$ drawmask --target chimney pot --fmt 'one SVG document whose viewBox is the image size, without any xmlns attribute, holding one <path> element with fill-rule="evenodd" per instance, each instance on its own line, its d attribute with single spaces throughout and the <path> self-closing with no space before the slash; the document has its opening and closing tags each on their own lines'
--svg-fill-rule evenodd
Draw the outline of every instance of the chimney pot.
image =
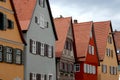
<svg viewBox="0 0 120 80">
<path fill-rule="evenodd" d="M 78 23 L 76 19 L 75 18 L 74 23 Z"/>
</svg>

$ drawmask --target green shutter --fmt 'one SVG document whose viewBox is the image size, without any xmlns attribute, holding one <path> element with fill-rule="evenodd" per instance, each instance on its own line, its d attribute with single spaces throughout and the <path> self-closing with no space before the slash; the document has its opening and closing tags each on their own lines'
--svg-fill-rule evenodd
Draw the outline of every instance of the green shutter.
<svg viewBox="0 0 120 80">
<path fill-rule="evenodd" d="M 3 30 L 6 30 L 8 26 L 7 17 L 4 13 L 3 20 Z"/>
<path fill-rule="evenodd" d="M 13 63 L 16 63 L 16 55 L 17 49 L 14 49 L 13 52 Z"/>
<path fill-rule="evenodd" d="M 6 53 L 7 55 L 6 48 L 8 47 L 4 46 L 3 50 L 4 48 L 3 52 L 4 60 L 5 63 L 7 60 L 7 58 Z"/>
</svg>

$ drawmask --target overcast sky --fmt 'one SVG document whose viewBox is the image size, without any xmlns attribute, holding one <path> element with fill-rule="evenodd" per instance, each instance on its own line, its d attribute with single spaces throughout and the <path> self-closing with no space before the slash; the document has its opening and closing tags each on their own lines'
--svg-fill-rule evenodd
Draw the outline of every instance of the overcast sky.
<svg viewBox="0 0 120 80">
<path fill-rule="evenodd" d="M 67 17 L 72 16 L 73 21 L 75 19 L 79 20 L 77 21 L 79 22 L 93 21 L 97 22 L 95 21 L 102 21 L 111 20 L 112 22 L 112 26 L 114 30 L 116 30 L 114 29 L 120 30 L 120 0 L 49 0 L 50 2 L 50 4 L 52 12 L 54 18 L 57 17 L 59 17 L 61 14 L 63 17 Z"/>
</svg>

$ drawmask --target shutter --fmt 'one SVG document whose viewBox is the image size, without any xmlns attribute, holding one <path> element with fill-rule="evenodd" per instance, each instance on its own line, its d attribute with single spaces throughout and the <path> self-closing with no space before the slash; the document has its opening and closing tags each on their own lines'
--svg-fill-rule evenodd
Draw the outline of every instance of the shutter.
<svg viewBox="0 0 120 80">
<path fill-rule="evenodd" d="M 51 46 L 51 58 L 53 58 L 54 53 L 53 46 Z"/>
<path fill-rule="evenodd" d="M 33 52 L 32 47 L 33 40 L 31 38 L 30 41 L 30 52 L 32 53 Z"/>
<path fill-rule="evenodd" d="M 92 46 L 92 55 L 94 55 L 94 46 Z"/>
<path fill-rule="evenodd" d="M 36 74 L 36 80 L 41 80 L 41 74 Z"/>
<path fill-rule="evenodd" d="M 87 64 L 84 64 L 84 73 L 87 73 Z"/>
<path fill-rule="evenodd" d="M 44 55 L 47 56 L 47 44 L 44 44 Z"/>
<path fill-rule="evenodd" d="M 45 73 L 44 78 L 44 80 L 47 80 L 47 75 Z"/>
<path fill-rule="evenodd" d="M 38 42 L 38 51 L 39 53 L 37 54 L 41 55 L 41 42 Z"/>
<path fill-rule="evenodd" d="M 14 22 L 8 19 L 8 27 L 9 29 L 13 29 L 14 27 Z"/>
<path fill-rule="evenodd" d="M 3 61 L 3 47 L 4 46 L 0 45 L 0 61 Z"/>
<path fill-rule="evenodd" d="M 7 23 L 7 17 L 4 13 L 3 20 L 3 30 L 6 30 L 8 26 L 8 23 L 7 25 L 8 21 Z"/>
<path fill-rule="evenodd" d="M 16 63 L 16 55 L 17 49 L 14 49 L 13 52 L 13 63 L 17 64 Z"/>
<path fill-rule="evenodd" d="M 24 55 L 22 49 L 21 52 L 21 64 L 24 64 Z"/>
<path fill-rule="evenodd" d="M 0 14 L 0 30 L 4 30 L 4 15 L 1 11 Z"/>
<path fill-rule="evenodd" d="M 7 59 L 6 53 L 7 55 L 6 50 L 7 47 L 5 45 L 3 49 L 4 49 L 3 52 L 4 60 L 6 63 Z"/>
<path fill-rule="evenodd" d="M 30 73 L 30 80 L 32 80 L 32 77 L 33 73 Z"/>
<path fill-rule="evenodd" d="M 38 50 L 39 51 L 38 49 L 39 43 L 39 42 L 36 41 L 36 54 L 39 54 Z"/>
</svg>

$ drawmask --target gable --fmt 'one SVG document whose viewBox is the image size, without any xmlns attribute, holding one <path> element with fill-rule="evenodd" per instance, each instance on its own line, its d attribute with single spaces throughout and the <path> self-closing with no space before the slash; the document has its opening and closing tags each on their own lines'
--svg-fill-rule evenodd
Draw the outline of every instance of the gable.
<svg viewBox="0 0 120 80">
<path fill-rule="evenodd" d="M 11 0 L 6 0 L 6 2 L 1 2 L 0 0 L 0 6 L 3 8 L 0 8 L 0 13 L 4 15 L 6 17 L 2 18 L 5 19 L 0 21 L 4 21 L 4 25 L 3 23 L 0 27 L 4 27 L 4 29 L 0 30 L 0 33 L 1 39 L 4 39 L 13 41 L 22 43 L 26 43 L 25 42 L 22 35 L 20 28 L 19 23 L 17 23 L 17 20 L 14 9 L 12 8 L 14 8 L 12 4 Z"/>
</svg>

